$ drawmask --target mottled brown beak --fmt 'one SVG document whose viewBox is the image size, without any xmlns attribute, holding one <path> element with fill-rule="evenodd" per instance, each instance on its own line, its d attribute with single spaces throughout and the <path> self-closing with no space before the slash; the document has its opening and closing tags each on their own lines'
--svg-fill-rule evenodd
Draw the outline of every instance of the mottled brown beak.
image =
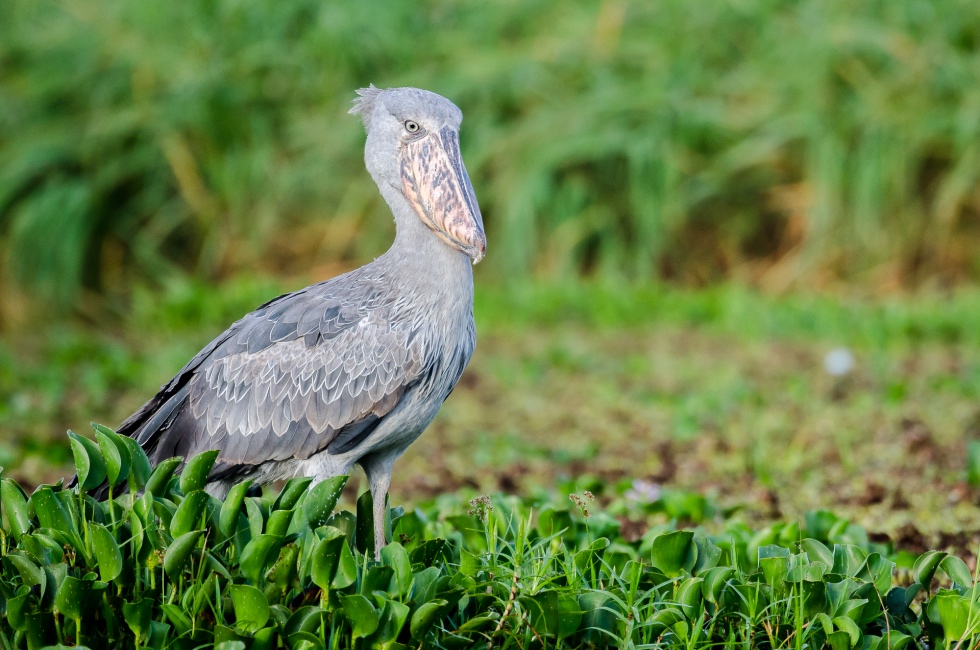
<svg viewBox="0 0 980 650">
<path fill-rule="evenodd" d="M 486 241 L 482 218 L 469 177 L 461 159 L 457 131 L 445 126 L 441 131 L 431 133 L 407 144 L 403 152 L 401 162 L 401 175 L 404 192 L 422 221 L 445 242 L 470 257 L 475 265 L 483 258 L 486 250 Z"/>
</svg>

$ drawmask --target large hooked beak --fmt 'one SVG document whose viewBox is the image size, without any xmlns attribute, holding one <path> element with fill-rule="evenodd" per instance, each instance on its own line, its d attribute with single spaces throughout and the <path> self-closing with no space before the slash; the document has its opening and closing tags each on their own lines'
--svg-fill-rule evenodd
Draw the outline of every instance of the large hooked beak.
<svg viewBox="0 0 980 650">
<path fill-rule="evenodd" d="M 405 145 L 401 160 L 401 175 L 404 192 L 422 221 L 444 242 L 470 257 L 475 265 L 483 258 L 486 250 L 486 241 L 482 218 L 471 183 L 461 158 L 457 132 L 448 126 Z"/>
</svg>

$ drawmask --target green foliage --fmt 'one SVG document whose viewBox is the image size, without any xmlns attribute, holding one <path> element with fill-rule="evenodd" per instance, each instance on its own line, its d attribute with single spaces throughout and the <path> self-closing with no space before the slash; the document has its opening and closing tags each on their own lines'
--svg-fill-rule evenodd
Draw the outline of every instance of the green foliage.
<svg viewBox="0 0 980 650">
<path fill-rule="evenodd" d="M 980 69 L 976 64 L 980 10 L 975 2 L 772 0 L 742 3 L 539 1 L 517 3 L 371 2 L 340 6 L 307 0 L 196 4 L 7 0 L 0 9 L 0 210 L 7 271 L 20 285 L 63 304 L 76 302 L 82 288 L 116 288 L 137 276 L 160 278 L 177 266 L 206 276 L 251 265 L 271 253 L 304 269 L 313 261 L 371 259 L 390 237 L 390 222 L 361 164 L 362 126 L 344 113 L 358 86 L 418 85 L 451 96 L 465 111 L 464 153 L 491 231 L 488 274 L 562 278 L 581 271 L 611 277 L 673 277 L 695 282 L 756 268 L 773 270 L 762 281 L 781 286 L 828 271 L 862 277 L 865 272 L 920 275 L 977 276 L 976 239 Z"/>
<path fill-rule="evenodd" d="M 203 491 L 200 476 L 193 473 L 158 483 L 156 491 L 141 494 L 135 482 L 109 502 L 97 503 L 81 487 L 41 486 L 27 500 L 16 483 L 3 478 L 0 502 L 5 516 L 0 543 L 1 642 L 4 648 L 80 647 L 265 649 L 270 648 L 461 648 L 481 644 L 503 647 L 663 647 L 689 650 L 732 644 L 747 647 L 828 647 L 834 650 L 900 650 L 909 645 L 951 648 L 980 641 L 980 593 L 964 561 L 943 552 L 927 552 L 914 563 L 912 586 L 904 586 L 887 547 L 869 543 L 863 531 L 828 512 L 810 513 L 803 524 L 787 523 L 756 531 L 732 523 L 717 535 L 698 530 L 655 529 L 633 543 L 621 537 L 618 523 L 601 514 L 534 506 L 513 497 L 483 498 L 474 514 L 390 509 L 394 540 L 374 562 L 370 538 L 357 542 L 359 526 L 350 513 L 333 512 L 344 477 L 312 486 L 308 479 L 292 479 L 275 498 L 248 497 L 240 486 L 223 505 Z M 80 447 L 78 468 L 115 464 L 120 446 Z M 185 467 L 202 472 L 215 461 L 211 453 L 192 458 Z M 116 441 L 112 432 L 97 426 L 105 440 Z"/>
</svg>

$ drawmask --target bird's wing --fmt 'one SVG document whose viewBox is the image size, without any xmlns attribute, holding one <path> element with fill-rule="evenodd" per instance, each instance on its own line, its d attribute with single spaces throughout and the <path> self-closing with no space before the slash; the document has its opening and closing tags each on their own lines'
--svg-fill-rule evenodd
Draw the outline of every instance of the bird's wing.
<svg viewBox="0 0 980 650">
<path fill-rule="evenodd" d="M 221 451 L 215 473 L 233 473 L 234 468 L 290 459 L 305 459 L 329 447 L 332 452 L 344 452 L 356 446 L 400 401 L 407 390 L 418 381 L 424 370 L 423 342 L 410 322 L 393 322 L 378 293 L 361 293 L 358 299 L 348 294 L 337 297 L 314 291 L 258 311 L 212 351 L 205 363 L 198 365 L 186 386 L 186 403 L 165 436 L 162 451 L 186 456 L 213 448 Z"/>
</svg>

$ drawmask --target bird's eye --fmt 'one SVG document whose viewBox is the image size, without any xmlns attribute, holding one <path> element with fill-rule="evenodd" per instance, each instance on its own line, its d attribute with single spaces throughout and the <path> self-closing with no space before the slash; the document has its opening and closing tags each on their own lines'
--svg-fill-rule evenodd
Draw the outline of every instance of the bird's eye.
<svg viewBox="0 0 980 650">
<path fill-rule="evenodd" d="M 415 133 L 419 131 L 421 126 L 416 122 L 411 120 L 407 120 L 404 124 L 407 131 L 411 133 Z"/>
</svg>

